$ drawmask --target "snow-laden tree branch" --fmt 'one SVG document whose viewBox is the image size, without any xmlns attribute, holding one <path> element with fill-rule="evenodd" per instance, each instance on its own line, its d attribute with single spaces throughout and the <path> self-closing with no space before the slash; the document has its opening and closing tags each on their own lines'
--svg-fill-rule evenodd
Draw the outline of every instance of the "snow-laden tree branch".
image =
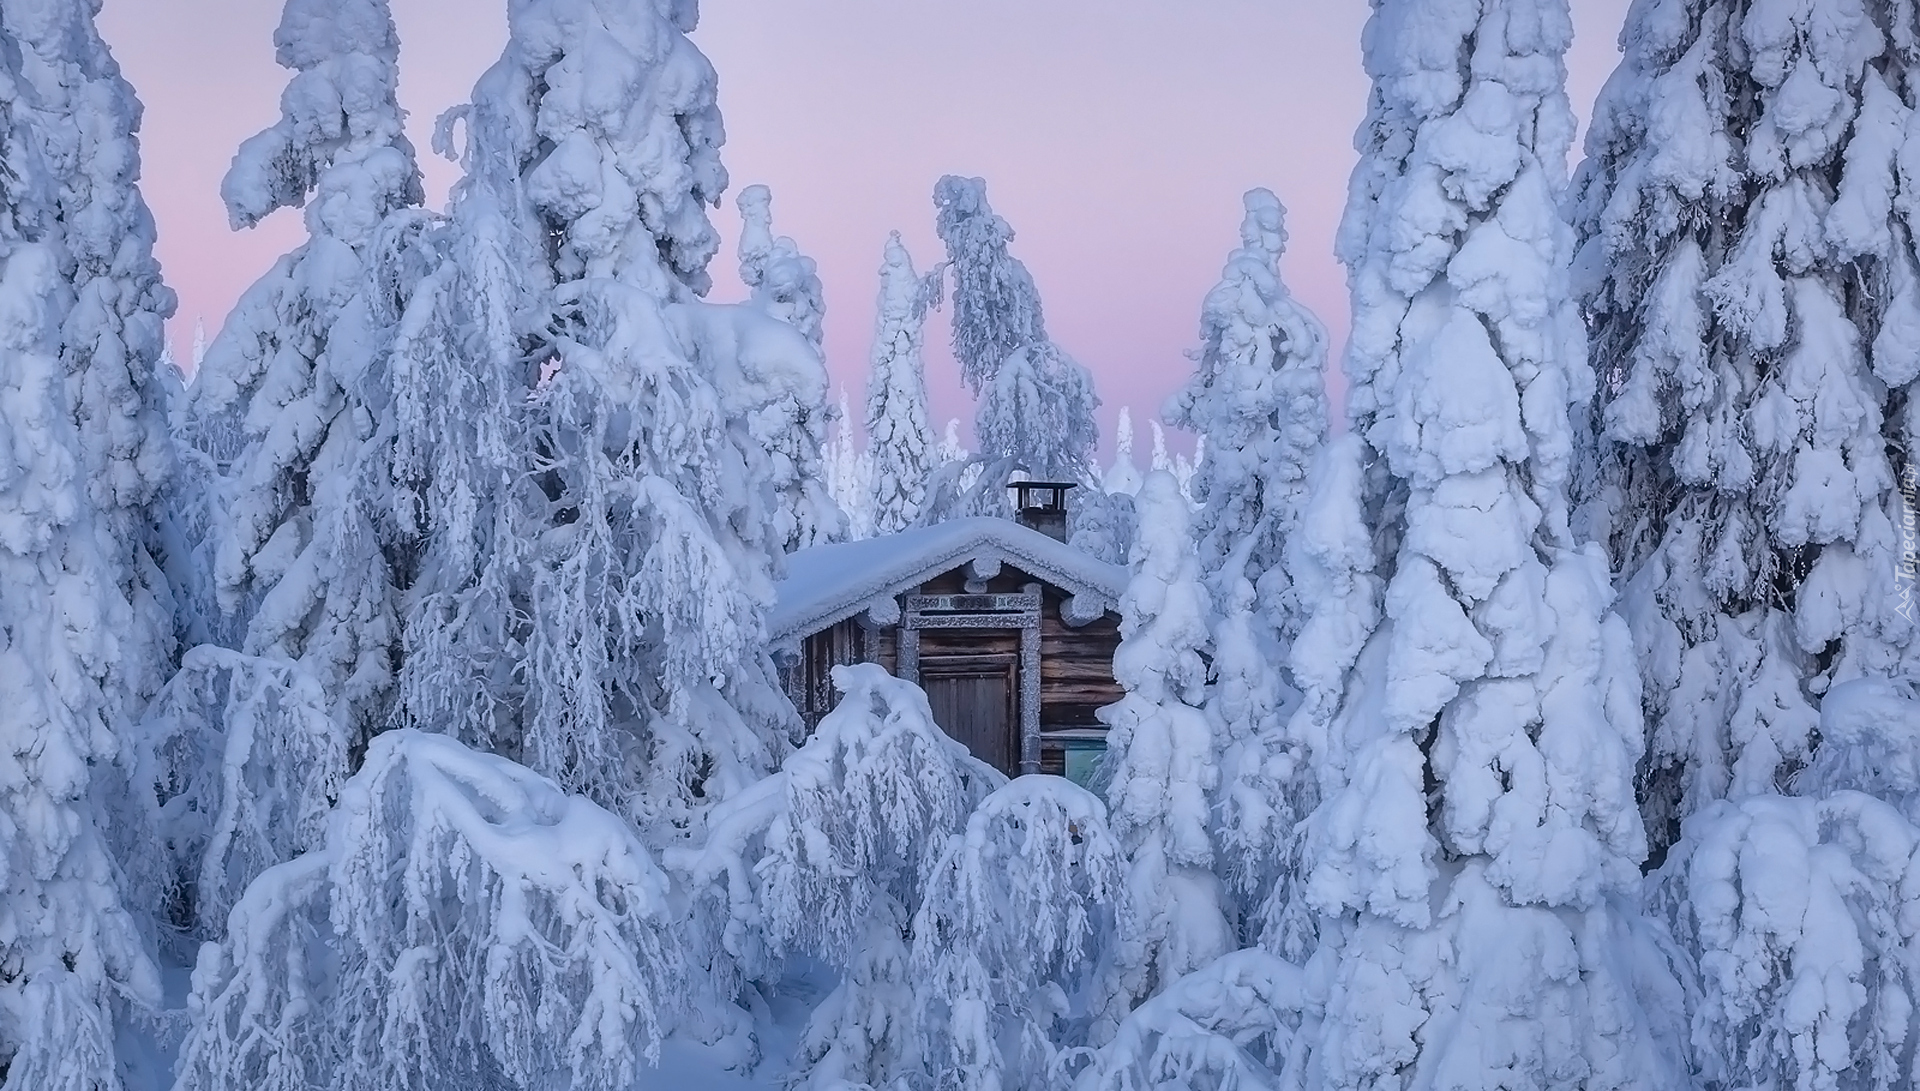
<svg viewBox="0 0 1920 1091">
<path fill-rule="evenodd" d="M 204 644 L 187 652 L 179 672 L 156 699 L 126 752 L 126 792 L 116 818 L 132 895 L 140 905 L 171 911 L 173 924 L 199 940 L 216 938 L 237 898 L 258 874 L 320 845 L 326 821 L 347 772 L 347 752 L 322 685 L 294 661 L 266 659 Z"/>
<path fill-rule="evenodd" d="M 963 1091 L 1063 1087 L 1074 1047 L 1086 1040 L 1093 1018 L 1087 999 L 1096 993 L 1095 978 L 1130 935 L 1129 907 L 1123 894 L 1125 857 L 1106 825 L 1106 808 L 1092 794 L 1061 778 L 1034 775 L 1018 778 L 986 797 L 947 845 L 929 874 L 913 929 L 912 959 L 916 1022 L 925 1044 L 924 1062 L 935 1077 L 929 1086 Z"/>
<path fill-rule="evenodd" d="M 713 943 L 725 956 L 717 965 L 732 981 L 765 972 L 775 959 L 794 949 L 821 957 L 843 973 L 840 985 L 812 1014 L 800 1044 L 793 1078 L 799 1086 L 824 1091 L 844 1081 L 880 1086 L 921 1073 L 920 1044 L 910 1015 L 915 991 L 909 972 L 909 926 L 949 834 L 960 829 L 979 801 L 1006 780 L 938 729 L 924 693 L 873 664 L 835 667 L 832 680 L 843 697 L 804 745 L 787 758 L 779 772 L 713 808 L 702 848 L 671 853 L 667 862 L 699 899 L 725 898 L 725 908 L 703 917 L 726 920 Z"/>
<path fill-rule="evenodd" d="M 544 1087 L 560 1072 L 581 1090 L 626 1091 L 673 1022 L 685 997 L 687 969 L 666 879 L 621 819 L 502 758 L 469 750 L 449 738 L 405 730 L 376 737 L 330 818 L 324 846 L 261 874 L 233 906 L 224 941 L 204 946 L 193 975 L 192 1026 L 181 1053 L 177 1091 L 302 1091 L 375 1087 L 422 1091 L 497 1085 Z"/>
<path fill-rule="evenodd" d="M 838 963 L 845 960 L 861 936 L 870 905 L 879 898 L 890 899 L 911 913 L 949 832 L 960 829 L 981 798 L 1006 780 L 935 726 L 925 693 L 870 663 L 834 668 L 834 684 L 843 697 L 810 738 L 783 766 L 787 800 L 767 834 L 767 854 L 762 864 L 772 935 Z"/>
<path fill-rule="evenodd" d="M 1307 1074 L 1308 1042 L 1316 1027 L 1305 1014 L 1315 1007 L 1304 971 L 1258 947 L 1231 952 L 1191 972 L 1129 1013 L 1109 1042 L 1091 1053 L 1091 1060 L 1071 1086 L 1077 1091 L 1157 1091 L 1175 1088 L 1214 1088 L 1238 1091 L 1275 1091 L 1302 1086 Z"/>
<path fill-rule="evenodd" d="M 1654 875 L 1653 898 L 1699 971 L 1701 994 L 1691 1013 L 1704 1075 L 1732 1086 L 1893 1089 L 1912 1081 L 1915 1044 L 1920 1042 L 1920 960 L 1920 922 L 1913 911 L 1920 884 L 1920 705 L 1909 685 L 1862 679 L 1835 686 L 1823 703 L 1817 760 L 1795 780 L 1795 796 L 1758 795 L 1709 803 L 1690 816 L 1666 866 Z"/>
</svg>

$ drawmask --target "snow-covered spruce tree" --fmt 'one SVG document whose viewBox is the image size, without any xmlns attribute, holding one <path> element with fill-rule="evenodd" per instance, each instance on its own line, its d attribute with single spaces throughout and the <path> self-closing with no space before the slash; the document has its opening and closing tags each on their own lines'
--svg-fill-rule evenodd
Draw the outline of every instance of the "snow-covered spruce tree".
<svg viewBox="0 0 1920 1091">
<path fill-rule="evenodd" d="M 894 533 L 913 525 L 925 501 L 928 482 L 938 458 L 929 418 L 922 352 L 926 312 L 941 284 L 938 274 L 924 278 L 916 274 L 910 256 L 897 231 L 889 235 L 880 272 L 881 283 L 866 400 L 867 450 L 873 461 L 871 484 L 875 534 Z"/>
<path fill-rule="evenodd" d="M 1572 234 L 1555 212 L 1573 122 L 1563 90 L 1570 21 L 1565 0 L 1375 0 L 1364 43 L 1373 89 L 1338 245 L 1355 295 L 1354 327 L 1347 358 L 1352 436 L 1330 449 L 1301 529 L 1301 581 L 1310 613 L 1291 660 L 1306 696 L 1293 726 L 1312 752 L 1322 800 L 1309 819 L 1303 895 L 1318 914 L 1314 972 L 1325 985 L 1316 1021 L 1314 1080 L 1320 1087 L 1680 1087 L 1689 1085 L 1681 988 L 1652 924 L 1639 913 L 1638 878 L 1646 844 L 1632 786 L 1642 727 L 1627 624 L 1607 611 L 1612 594 L 1604 551 L 1574 544 L 1566 498 L 1573 443 L 1571 409 L 1591 394 L 1582 333 L 1567 282 Z"/>
<path fill-rule="evenodd" d="M 1328 433 L 1325 384 L 1326 332 L 1316 318 L 1290 296 L 1278 272 L 1287 237 L 1282 205 L 1269 190 L 1247 192 L 1240 247 L 1229 259 L 1220 283 L 1207 295 L 1201 318 L 1202 349 L 1196 354 L 1196 373 L 1167 405 L 1166 422 L 1206 438 L 1211 456 L 1199 467 L 1191 488 L 1202 570 L 1221 573 L 1225 560 L 1252 539 L 1245 576 L 1263 587 L 1275 583 L 1266 606 L 1276 618 L 1292 614 L 1285 600 L 1284 547 L 1305 503 L 1307 467 Z"/>
<path fill-rule="evenodd" d="M 551 1087 L 562 1073 L 573 1088 L 619 1091 L 632 1087 L 642 1057 L 657 1058 L 658 1042 L 685 994 L 687 969 L 666 880 L 622 819 L 505 759 L 469 750 L 448 737 L 403 730 L 378 735 L 328 821 L 324 845 L 261 874 L 231 911 L 224 941 L 203 946 L 193 976 L 190 1029 L 179 1056 L 178 1091 L 351 1091 L 375 1087 L 427 1091 Z"/>
<path fill-rule="evenodd" d="M 1130 407 L 1122 406 L 1118 413 L 1115 435 L 1114 459 L 1102 479 L 1102 489 L 1110 494 L 1121 494 L 1132 496 L 1138 493 L 1144 481 L 1134 457 L 1134 432 Z"/>
<path fill-rule="evenodd" d="M 220 512 L 200 514 L 215 542 L 214 590 L 230 624 L 199 626 L 203 634 L 237 629 L 240 655 L 212 648 L 187 656 L 149 723 L 134 774 L 137 798 L 159 795 L 160 815 L 133 815 L 136 871 L 195 891 L 194 903 L 172 907 L 201 936 L 217 933 L 233 900 L 258 871 L 311 847 L 320 829 L 305 818 L 328 807 L 352 746 L 362 745 L 389 713 L 399 644 L 396 557 L 404 556 L 387 501 L 386 446 L 394 432 L 382 352 L 395 318 L 376 273 L 391 232 L 425 226 L 420 178 L 396 99 L 398 43 L 386 0 L 288 0 L 275 38 L 278 60 L 297 73 L 283 95 L 281 120 L 242 145 L 222 189 L 234 227 L 251 227 L 280 208 L 305 207 L 309 239 L 249 290 L 205 353 L 189 392 L 187 434 L 210 445 L 188 452 L 200 475 L 224 468 L 224 479 L 199 482 Z M 153 840 L 167 841 L 179 872 L 157 874 Z M 145 891 L 174 904 L 180 892 Z"/>
<path fill-rule="evenodd" d="M 1702 996 L 1693 1016 L 1694 1040 L 1705 1045 L 1702 1072 L 1721 1086 L 1892 1089 L 1911 1085 L 1920 1030 L 1920 969 L 1912 956 L 1920 931 L 1912 907 L 1920 876 L 1920 706 L 1910 685 L 1860 678 L 1831 688 L 1821 706 L 1821 748 L 1795 781 L 1793 798 L 1764 793 L 1706 803 L 1685 821 L 1685 833 L 1666 862 L 1656 899 L 1669 915 L 1675 935 L 1699 962 Z"/>
<path fill-rule="evenodd" d="M 860 540 L 874 536 L 874 500 L 871 482 L 874 469 L 873 455 L 856 442 L 856 435 L 864 431 L 853 419 L 848 391 L 843 385 L 838 392 L 838 403 L 828 432 L 823 454 L 825 478 L 828 494 L 846 517 L 847 537 L 852 540 Z"/>
<path fill-rule="evenodd" d="M 398 639 L 391 536 L 379 524 L 385 477 L 377 445 L 389 401 L 376 358 L 382 348 L 371 266 L 387 222 L 422 202 L 420 176 L 396 98 L 398 42 L 386 0 L 288 0 L 275 39 L 278 61 L 296 73 L 283 94 L 281 120 L 243 144 L 221 188 L 234 227 L 253 227 L 278 208 L 304 207 L 309 239 L 248 290 L 210 345 L 192 387 L 192 414 L 208 422 L 232 415 L 246 438 L 230 465 L 225 517 L 217 525 L 216 586 L 224 609 L 242 615 L 246 653 L 298 661 L 322 682 L 346 733 L 362 741 L 383 716 L 391 690 Z"/>
<path fill-rule="evenodd" d="M 789 533 L 784 545 L 787 552 L 845 538 L 847 521 L 829 493 L 821 450 L 828 416 L 824 399 L 810 403 L 800 400 L 801 391 L 792 391 L 757 412 L 755 425 L 773 454 L 773 482 L 782 506 L 777 517 Z M 762 184 L 744 188 L 735 200 L 743 221 L 739 247 L 740 275 L 751 292 L 751 305 L 800 331 L 823 362 L 824 293 L 813 260 L 802 255 L 792 238 L 773 236 L 771 220 L 771 191 Z"/>
<path fill-rule="evenodd" d="M 1096 995 L 1096 975 L 1128 936 L 1133 922 L 1123 914 L 1124 857 L 1106 824 L 1106 810 L 1097 797 L 1060 777 L 1023 775 L 992 793 L 968 817 L 964 831 L 953 834 L 928 877 L 913 928 L 912 961 L 917 1006 L 914 1017 L 925 1046 L 924 1060 L 935 1079 L 923 1086 L 961 1091 L 1063 1087 L 1070 1051 L 1087 1040 L 1092 1015 L 1087 1001 Z"/>
<path fill-rule="evenodd" d="M 1092 456 L 1099 437 L 1092 411 L 1099 405 L 1089 372 L 1064 354 L 1047 336 L 1038 290 L 1024 265 L 1008 252 L 1013 230 L 989 207 L 983 179 L 944 176 L 935 187 L 936 227 L 949 257 L 943 269 L 953 277 L 953 348 L 963 379 L 979 398 L 975 428 L 980 475 L 964 501 L 935 497 L 942 510 L 960 504 L 977 513 L 1004 512 L 1006 505 L 1002 489 L 1013 469 L 1023 469 L 1034 479 L 1091 483 L 1093 479 Z M 951 494 L 950 473 L 936 484 Z"/>
<path fill-rule="evenodd" d="M 1299 623 L 1299 609 L 1283 557 L 1305 505 L 1308 463 L 1326 440 L 1325 331 L 1315 317 L 1290 297 L 1278 271 L 1285 244 L 1284 208 L 1271 192 L 1258 188 L 1245 194 L 1241 242 L 1203 306 L 1196 373 L 1166 408 L 1168 422 L 1196 433 L 1214 454 L 1200 463 L 1191 485 L 1200 562 L 1221 615 L 1216 632 L 1218 683 L 1207 702 L 1222 752 L 1221 835 L 1230 851 L 1227 872 L 1240 899 L 1243 935 L 1255 935 L 1260 908 L 1288 872 L 1293 826 L 1311 805 L 1302 752 L 1284 731 L 1292 697 L 1278 669 Z"/>
<path fill-rule="evenodd" d="M 715 807 L 710 822 L 711 837 L 697 850 L 675 852 L 669 861 L 701 896 L 726 900 L 724 947 L 730 961 L 717 965 L 751 972 L 769 957 L 797 951 L 820 957 L 842 973 L 840 984 L 815 1010 L 801 1039 L 792 1083 L 816 1091 L 852 1084 L 893 1088 L 901 1078 L 916 1088 L 924 1074 L 920 1035 L 912 1020 L 916 991 L 909 960 L 910 927 L 941 855 L 980 801 L 1007 781 L 936 727 L 924 693 L 874 664 L 834 667 L 833 680 L 843 699 L 776 774 Z"/>
<path fill-rule="evenodd" d="M 0 8 L 0 175 L 0 506 L 0 824 L 0 1087 L 8 1091 L 118 1091 L 115 1040 L 131 1008 L 159 1003 L 159 979 L 127 902 L 102 829 L 107 792 L 98 782 L 116 758 L 131 722 L 171 669 L 173 626 L 170 595 L 157 560 L 159 501 L 171 465 L 158 374 L 163 322 L 175 305 L 153 257 L 154 226 L 137 188 L 139 104 L 96 31 L 93 5 L 72 0 L 25 0 Z"/>
<path fill-rule="evenodd" d="M 50 317 L 58 324 L 59 352 L 68 392 L 67 410 L 83 438 L 77 452 L 87 501 L 100 518 L 105 562 L 101 594 L 125 599 L 131 610 L 115 620 L 115 652 L 108 658 L 119 681 L 108 690 L 115 719 L 134 715 L 171 672 L 174 643 L 171 592 L 164 578 L 164 489 L 174 465 L 157 365 L 165 346 L 163 324 L 177 306 L 153 255 L 155 227 L 136 182 L 140 172 L 139 129 L 142 108 L 96 30 L 92 5 L 61 0 L 27 0 L 4 13 L 5 27 L 23 53 L 15 116 L 30 115 L 42 178 L 17 185 L 34 227 L 21 220 L 21 236 L 54 247 L 64 297 Z"/>
<path fill-rule="evenodd" d="M 511 383 L 520 423 L 500 439 L 513 461 L 502 471 L 479 464 L 444 475 L 465 489 L 447 496 L 445 522 L 476 531 L 428 551 L 408 633 L 405 691 L 410 715 L 511 756 L 638 823 L 653 845 L 697 836 L 702 810 L 772 770 L 796 721 L 767 656 L 762 618 L 782 548 L 804 529 L 780 518 L 778 445 L 809 433 L 794 408 L 823 404 L 825 372 L 804 335 L 753 307 L 702 304 L 717 238 L 705 210 L 725 185 L 713 68 L 688 39 L 696 5 L 623 0 L 595 5 L 539 0 L 516 6 L 507 53 L 478 83 L 473 101 L 442 128 L 466 121 L 468 173 L 453 201 L 454 271 L 406 352 L 424 367 L 471 372 L 463 387 L 484 399 L 496 380 Z M 463 457 L 459 430 L 449 428 L 417 458 L 428 467 Z"/>
<path fill-rule="evenodd" d="M 1920 214 L 1916 7 L 1909 1 L 1825 0 L 1790 6 L 1714 0 L 1636 6 L 1621 40 L 1625 58 L 1600 99 L 1571 204 L 1582 241 L 1577 287 L 1589 312 L 1600 379 L 1592 413 L 1597 455 L 1581 482 L 1583 513 L 1620 562 L 1642 668 L 1651 739 L 1643 806 L 1657 852 L 1665 850 L 1686 815 L 1715 798 L 1776 791 L 1813 748 L 1819 694 L 1839 680 L 1920 673 L 1920 636 L 1898 593 L 1900 500 L 1889 452 L 1912 447 L 1920 404 L 1920 272 L 1914 242 Z"/>
<path fill-rule="evenodd" d="M 1170 474 L 1151 473 L 1139 494 L 1139 534 L 1132 551 L 1132 578 L 1120 605 L 1122 640 L 1114 656 L 1114 677 L 1127 691 L 1122 700 L 1099 711 L 1110 731 L 1105 771 L 1111 826 L 1129 860 L 1123 911 L 1135 921 L 1135 933 L 1115 958 L 1115 976 L 1101 1017 L 1111 1026 L 1135 1003 L 1161 990 L 1177 978 L 1235 946 L 1227 896 L 1216 873 L 1213 809 L 1220 776 L 1211 722 L 1201 708 L 1207 677 L 1209 603 L 1195 554 L 1187 505 Z"/>
</svg>

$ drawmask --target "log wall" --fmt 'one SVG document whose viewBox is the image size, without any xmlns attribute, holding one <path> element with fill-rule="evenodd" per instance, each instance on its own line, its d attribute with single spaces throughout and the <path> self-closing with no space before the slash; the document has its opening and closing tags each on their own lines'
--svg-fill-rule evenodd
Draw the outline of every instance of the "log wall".
<svg viewBox="0 0 1920 1091">
<path fill-rule="evenodd" d="M 1017 593 L 1033 582 L 1043 587 L 1041 655 L 1041 722 L 1043 731 L 1062 728 L 1102 728 L 1094 711 L 1124 696 L 1112 673 L 1112 659 L 1119 642 L 1119 615 L 1112 613 L 1081 627 L 1068 626 L 1060 617 L 1067 595 L 1040 579 L 1008 566 L 987 584 L 986 593 Z M 868 632 L 851 618 L 805 640 L 802 660 L 787 669 L 788 689 L 811 729 L 834 705 L 828 671 L 835 664 L 873 661 L 893 672 L 897 669 L 898 631 L 893 627 Z M 921 632 L 921 656 L 1018 654 L 1019 640 L 1017 629 L 928 629 Z M 966 593 L 964 569 L 956 569 L 924 582 L 916 592 L 929 595 Z"/>
</svg>

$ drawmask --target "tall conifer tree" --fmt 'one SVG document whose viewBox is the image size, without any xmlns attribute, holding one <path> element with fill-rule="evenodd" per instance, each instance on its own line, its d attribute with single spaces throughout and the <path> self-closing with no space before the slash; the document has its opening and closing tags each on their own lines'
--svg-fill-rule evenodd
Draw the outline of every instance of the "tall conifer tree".
<svg viewBox="0 0 1920 1091">
<path fill-rule="evenodd" d="M 1358 1088 L 1394 1083 L 1508 1088 L 1681 1086 L 1686 1080 L 1678 987 L 1638 909 L 1638 865 L 1646 850 L 1631 780 L 1642 734 L 1626 625 L 1607 611 L 1612 595 L 1604 552 L 1578 546 L 1569 528 L 1567 490 L 1574 443 L 1569 411 L 1591 392 L 1582 333 L 1566 279 L 1572 237 L 1556 210 L 1573 123 L 1563 87 L 1571 25 L 1564 0 L 1376 0 L 1364 42 L 1373 89 L 1339 242 L 1356 306 L 1347 363 L 1351 434 L 1331 449 L 1300 537 L 1299 577 L 1310 612 L 1291 661 L 1306 694 L 1295 727 L 1312 748 L 1323 800 L 1309 820 L 1302 896 L 1318 913 L 1318 953 L 1330 982 L 1316 1049 L 1325 1087 Z"/>
<path fill-rule="evenodd" d="M 154 556 L 157 501 L 170 469 L 158 381 L 163 321 L 175 308 L 152 254 L 155 227 L 137 188 L 139 104 L 98 34 L 92 4 L 79 0 L 25 0 L 0 8 L 0 162 L 0 438 L 0 733 L 0 1086 L 7 1091 L 114 1091 L 122 1086 L 114 1049 L 128 1007 L 160 1000 L 156 970 L 125 902 L 103 831 L 98 775 L 118 758 L 132 723 L 171 667 L 172 602 Z"/>
</svg>

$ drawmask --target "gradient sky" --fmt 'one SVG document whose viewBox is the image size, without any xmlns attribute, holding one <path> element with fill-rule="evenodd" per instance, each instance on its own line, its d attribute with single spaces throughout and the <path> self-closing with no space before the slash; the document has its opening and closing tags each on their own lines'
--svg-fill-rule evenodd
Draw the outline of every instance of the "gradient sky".
<svg viewBox="0 0 1920 1091">
<path fill-rule="evenodd" d="M 716 300 L 738 299 L 732 194 L 751 182 L 773 187 L 775 227 L 817 260 L 826 289 L 828 366 L 858 404 L 864 384 L 882 244 L 897 227 L 923 270 L 941 258 L 929 194 L 944 172 L 985 176 L 993 205 L 1017 230 L 1014 247 L 1041 287 L 1051 336 L 1097 376 L 1104 441 L 1119 407 L 1131 404 L 1139 429 L 1190 371 L 1200 303 L 1237 239 L 1241 194 L 1253 185 L 1271 187 L 1288 207 L 1292 242 L 1282 270 L 1293 289 L 1344 342 L 1347 290 L 1331 251 L 1367 90 L 1358 50 L 1367 4 L 1350 0 L 706 0 L 695 41 L 718 68 L 732 186 L 715 219 L 727 241 L 714 266 Z M 172 336 L 184 352 L 197 315 L 214 331 L 241 291 L 303 237 L 297 213 L 282 212 L 254 231 L 230 233 L 217 191 L 237 142 L 273 121 L 287 74 L 272 61 L 278 0 L 105 0 L 101 28 L 146 106 L 144 191 L 160 225 L 160 259 L 182 302 Z M 434 116 L 460 101 L 505 42 L 504 3 L 499 0 L 392 0 L 402 42 L 402 95 L 436 206 L 457 173 L 425 152 Z M 1630 0 L 1573 0 L 1576 40 L 1569 64 L 1574 109 L 1584 118 L 1616 58 L 1615 39 Z M 946 347 L 948 314 L 929 317 L 928 375 L 938 421 L 972 415 Z"/>
</svg>

